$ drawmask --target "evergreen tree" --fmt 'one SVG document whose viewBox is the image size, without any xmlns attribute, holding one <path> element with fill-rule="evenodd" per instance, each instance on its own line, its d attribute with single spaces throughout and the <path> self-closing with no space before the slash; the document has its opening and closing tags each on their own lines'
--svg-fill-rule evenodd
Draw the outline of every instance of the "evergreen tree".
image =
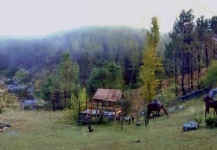
<svg viewBox="0 0 217 150">
<path fill-rule="evenodd" d="M 186 88 L 185 81 L 185 75 L 187 74 L 188 84 L 189 90 L 193 89 L 193 67 L 193 51 L 192 44 L 194 41 L 194 21 L 193 23 L 194 15 L 191 13 L 193 12 L 191 9 L 187 11 L 183 10 L 174 24 L 172 33 L 170 33 L 171 43 L 174 52 L 172 53 L 174 58 L 175 81 L 175 85 L 178 85 L 177 76 L 180 72 L 181 76 L 181 89 L 184 96 L 186 92 L 185 86 Z M 189 80 L 192 79 L 191 81 Z"/>
<path fill-rule="evenodd" d="M 98 87 L 99 88 L 107 88 L 118 89 L 122 88 L 123 82 L 123 78 L 121 66 L 113 62 L 108 62 L 110 63 L 104 63 L 101 67 L 97 68 L 94 68 L 91 73 L 87 81 L 88 93 L 91 94 L 95 93 Z"/>
<path fill-rule="evenodd" d="M 61 57 L 61 61 L 59 65 L 58 64 L 59 81 L 61 82 L 60 87 L 63 94 L 64 100 L 64 108 L 68 107 L 67 106 L 67 99 L 69 99 L 72 91 L 73 83 L 74 85 L 78 84 L 79 67 L 77 63 L 76 62 L 72 62 L 72 60 L 69 52 L 64 52 Z"/>
<path fill-rule="evenodd" d="M 209 22 L 210 26 L 210 29 L 212 33 L 212 41 L 213 45 L 212 43 L 213 47 L 213 59 L 216 59 L 216 49 L 217 45 L 216 47 L 217 43 L 216 45 L 217 41 L 217 16 L 213 16 L 210 20 Z"/>
<path fill-rule="evenodd" d="M 41 89 L 40 95 L 46 100 L 52 102 L 52 106 L 53 110 L 58 109 L 68 108 L 72 105 L 70 101 L 70 100 L 72 93 L 76 91 L 78 83 L 79 66 L 78 66 L 76 62 L 72 62 L 69 52 L 64 52 L 61 57 L 61 61 L 60 63 L 55 69 L 48 77 Z"/>
<path fill-rule="evenodd" d="M 202 58 L 204 57 L 205 46 L 206 42 L 206 36 L 209 31 L 208 31 L 209 29 L 208 24 L 208 20 L 203 18 L 205 17 L 203 16 L 199 17 L 201 18 L 197 18 L 196 23 L 195 33 L 196 35 L 196 41 L 195 46 L 194 44 L 196 50 L 195 51 L 196 60 L 196 64 L 195 68 L 197 69 L 197 88 L 200 89 L 201 89 L 202 84 L 201 81 L 201 68 L 202 68 L 204 63 Z"/>
</svg>

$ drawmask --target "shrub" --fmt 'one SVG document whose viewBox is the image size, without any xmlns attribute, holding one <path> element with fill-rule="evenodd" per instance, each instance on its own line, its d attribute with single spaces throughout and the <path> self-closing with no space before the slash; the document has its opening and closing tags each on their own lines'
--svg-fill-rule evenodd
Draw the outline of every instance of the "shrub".
<svg viewBox="0 0 217 150">
<path fill-rule="evenodd" d="M 198 123 L 199 126 L 203 121 L 201 116 L 198 116 L 193 119 Z"/>
<path fill-rule="evenodd" d="M 78 114 L 76 110 L 69 109 L 65 109 L 64 112 L 64 122 L 67 124 L 72 124 L 76 122 L 78 118 Z"/>
<path fill-rule="evenodd" d="M 168 104 L 176 98 L 175 91 L 175 85 L 172 85 L 166 88 L 163 88 L 162 90 L 162 94 L 160 98 L 160 101 L 161 99 L 164 104 Z"/>
<path fill-rule="evenodd" d="M 209 117 L 205 119 L 205 122 L 207 126 L 211 126 L 215 125 L 216 127 L 217 123 L 216 125 L 217 121 L 217 118 L 215 117 L 211 117 L 210 115 Z"/>
<path fill-rule="evenodd" d="M 21 83 L 27 81 L 29 77 L 29 73 L 30 74 L 27 70 L 23 69 L 19 69 L 21 70 L 18 70 L 15 74 L 14 78 L 20 81 Z"/>
<path fill-rule="evenodd" d="M 3 112 L 2 108 L 0 106 L 0 114 L 4 113 Z"/>
</svg>

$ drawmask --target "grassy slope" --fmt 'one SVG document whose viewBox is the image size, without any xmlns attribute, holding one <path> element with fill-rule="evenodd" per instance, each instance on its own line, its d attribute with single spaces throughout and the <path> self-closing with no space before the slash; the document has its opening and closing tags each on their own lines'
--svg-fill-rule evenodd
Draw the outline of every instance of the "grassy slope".
<svg viewBox="0 0 217 150">
<path fill-rule="evenodd" d="M 120 130 L 120 126 L 118 123 L 109 125 L 95 125 L 94 132 L 93 133 L 89 133 L 86 126 L 67 126 L 62 123 L 63 112 L 57 112 L 32 111 L 14 110 L 8 111 L 0 115 L 0 120 L 9 121 L 12 125 L 12 126 L 9 132 L 4 132 L 0 133 L 0 145 L 1 149 L 8 150 L 16 149 L 17 150 L 39 150 L 43 149 L 50 150 L 48 149 L 57 150 L 61 149 L 86 150 L 95 150 L 100 149 L 107 150 L 115 149 L 134 150 L 147 149 L 149 148 L 153 150 L 158 149 L 181 149 L 179 150 L 188 149 L 217 149 L 216 141 L 217 129 L 207 129 L 203 123 L 199 129 L 195 131 L 186 132 L 182 132 L 182 126 L 185 122 L 190 120 L 194 117 L 199 115 L 204 116 L 204 103 L 200 99 L 196 100 L 193 100 L 186 103 L 186 109 L 180 112 L 171 114 L 169 118 L 163 117 L 151 119 L 148 127 L 142 126 L 129 125 L 125 124 L 123 132 Z M 138 138 L 142 142 L 135 142 Z M 214 113 L 212 109 L 210 113 Z"/>
</svg>

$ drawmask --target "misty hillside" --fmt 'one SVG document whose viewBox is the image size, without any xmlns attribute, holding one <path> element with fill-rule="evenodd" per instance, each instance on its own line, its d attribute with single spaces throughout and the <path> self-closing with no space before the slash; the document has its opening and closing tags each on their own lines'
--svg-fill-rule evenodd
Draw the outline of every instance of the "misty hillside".
<svg viewBox="0 0 217 150">
<path fill-rule="evenodd" d="M 50 69 L 52 65 L 59 63 L 59 57 L 62 52 L 67 50 L 70 51 L 73 61 L 77 61 L 79 65 L 80 69 L 80 79 L 87 79 L 90 72 L 93 67 L 100 66 L 102 62 L 109 61 L 114 61 L 121 65 L 124 69 L 125 75 L 126 73 L 125 79 L 129 74 L 131 70 L 132 73 L 132 67 L 139 66 L 144 39 L 145 32 L 140 29 L 136 29 L 125 27 L 83 27 L 85 28 L 80 28 L 69 31 L 61 32 L 44 37 L 30 38 L 4 38 L 0 39 L 0 71 L 10 76 L 16 71 L 20 68 L 24 68 L 32 74 L 39 72 L 43 68 Z M 163 49 L 163 46 L 160 47 Z M 163 43 L 160 45 L 164 45 Z"/>
</svg>

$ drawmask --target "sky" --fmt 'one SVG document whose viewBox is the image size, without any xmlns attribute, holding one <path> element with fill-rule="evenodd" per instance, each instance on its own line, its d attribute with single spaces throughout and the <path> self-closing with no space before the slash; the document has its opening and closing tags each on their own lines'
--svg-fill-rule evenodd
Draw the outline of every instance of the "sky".
<svg viewBox="0 0 217 150">
<path fill-rule="evenodd" d="M 207 18 L 211 18 L 212 16 L 217 15 L 217 0 L 0 0 L 0 36 L 39 36 L 61 31 L 70 30 L 79 27 L 93 25 L 121 25 L 139 28 L 150 28 L 151 18 L 155 16 L 158 18 L 160 28 L 160 32 L 167 32 L 171 31 L 175 20 L 183 9 L 186 10 L 192 9 L 196 17 L 203 15 Z"/>
</svg>

